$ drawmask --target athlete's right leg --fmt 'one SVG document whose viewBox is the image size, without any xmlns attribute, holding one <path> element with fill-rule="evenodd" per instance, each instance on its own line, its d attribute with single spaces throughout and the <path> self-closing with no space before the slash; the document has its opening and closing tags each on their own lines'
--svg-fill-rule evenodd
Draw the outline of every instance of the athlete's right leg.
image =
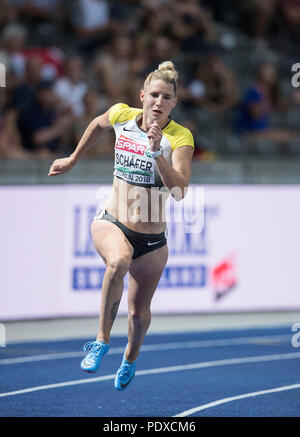
<svg viewBox="0 0 300 437">
<path fill-rule="evenodd" d="M 123 290 L 124 282 L 124 278 L 129 269 L 132 259 L 133 251 L 132 247 L 121 230 L 114 224 L 105 220 L 100 220 L 96 219 L 92 222 L 91 229 L 93 243 L 95 248 L 106 264 L 106 268 L 103 281 L 102 288 L 99 323 L 99 331 L 97 337 L 97 341 L 102 342 L 109 343 L 110 339 L 110 333 L 117 313 Z"/>
</svg>

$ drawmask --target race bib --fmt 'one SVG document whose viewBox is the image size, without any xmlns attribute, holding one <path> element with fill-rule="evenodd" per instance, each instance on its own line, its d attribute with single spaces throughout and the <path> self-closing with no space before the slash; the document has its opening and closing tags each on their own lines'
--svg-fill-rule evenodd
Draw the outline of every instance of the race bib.
<svg viewBox="0 0 300 437">
<path fill-rule="evenodd" d="M 115 150 L 115 167 L 114 174 L 119 177 L 129 182 L 145 184 L 154 184 L 154 160 L 149 153 L 149 146 L 145 144 L 142 144 L 123 135 L 120 135 L 116 141 Z"/>
</svg>

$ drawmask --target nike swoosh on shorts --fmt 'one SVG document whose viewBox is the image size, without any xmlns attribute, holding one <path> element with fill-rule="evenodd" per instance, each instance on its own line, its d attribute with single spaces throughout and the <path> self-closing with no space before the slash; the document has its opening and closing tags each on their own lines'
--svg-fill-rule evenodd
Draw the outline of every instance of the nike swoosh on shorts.
<svg viewBox="0 0 300 437">
<path fill-rule="evenodd" d="M 147 245 L 150 246 L 157 244 L 161 242 L 161 240 L 160 240 L 156 242 L 154 242 L 152 243 L 148 241 Z"/>
</svg>

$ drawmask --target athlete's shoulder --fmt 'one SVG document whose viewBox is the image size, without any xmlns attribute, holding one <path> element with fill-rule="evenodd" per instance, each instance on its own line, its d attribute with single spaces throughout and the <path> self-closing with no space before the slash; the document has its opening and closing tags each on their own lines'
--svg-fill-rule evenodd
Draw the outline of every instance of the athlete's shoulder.
<svg viewBox="0 0 300 437">
<path fill-rule="evenodd" d="M 114 105 L 113 105 L 110 110 L 109 117 L 110 124 L 113 126 L 118 123 L 123 123 L 128 121 L 132 119 L 138 114 L 142 112 L 142 109 L 138 108 L 134 108 L 130 107 L 126 104 L 122 103 L 118 103 Z"/>
<path fill-rule="evenodd" d="M 176 122 L 172 119 L 163 131 L 164 134 L 166 135 L 170 142 L 173 150 L 177 148 L 178 147 L 184 146 L 186 145 L 194 147 L 194 140 L 193 135 L 189 129 Z"/>
</svg>

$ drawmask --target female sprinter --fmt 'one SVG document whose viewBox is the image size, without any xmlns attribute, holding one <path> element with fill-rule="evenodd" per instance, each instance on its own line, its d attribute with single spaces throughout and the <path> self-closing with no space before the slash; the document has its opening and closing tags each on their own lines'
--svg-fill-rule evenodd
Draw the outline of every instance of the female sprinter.
<svg viewBox="0 0 300 437">
<path fill-rule="evenodd" d="M 77 162 L 85 151 L 95 143 L 103 129 L 114 128 L 116 135 L 114 177 L 112 192 L 106 202 L 104 208 L 93 220 L 91 230 L 94 247 L 105 262 L 106 266 L 102 287 L 99 324 L 99 331 L 95 341 L 84 344 L 84 350 L 88 352 L 81 364 L 81 369 L 87 372 L 94 372 L 98 369 L 101 359 L 109 350 L 110 334 L 118 309 L 123 290 L 123 278 L 129 272 L 128 293 L 128 342 L 121 365 L 115 377 L 115 389 L 124 390 L 132 380 L 135 374 L 136 361 L 151 320 L 150 304 L 168 258 L 164 208 L 167 197 L 170 193 L 177 201 L 183 198 L 189 183 L 194 146 L 193 137 L 190 131 L 172 120 L 169 115 L 177 102 L 177 83 L 178 75 L 172 62 L 166 61 L 159 65 L 158 69 L 149 74 L 140 93 L 143 109 L 131 108 L 123 103 L 115 104 L 103 114 L 95 118 L 87 128 L 74 152 L 68 157 L 55 160 L 49 169 L 49 177 L 62 174 L 70 170 Z"/>
</svg>

